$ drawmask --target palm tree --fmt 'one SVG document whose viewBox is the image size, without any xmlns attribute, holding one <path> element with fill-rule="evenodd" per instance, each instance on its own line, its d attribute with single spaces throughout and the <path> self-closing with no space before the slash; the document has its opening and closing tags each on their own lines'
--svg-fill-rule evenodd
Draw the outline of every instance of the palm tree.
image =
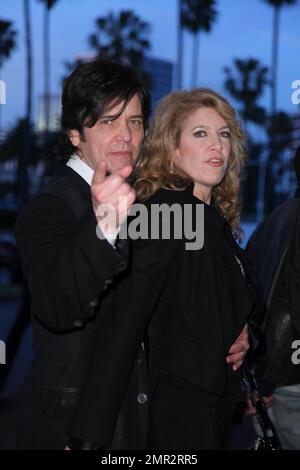
<svg viewBox="0 0 300 470">
<path fill-rule="evenodd" d="M 279 26 L 280 14 L 281 8 L 285 5 L 293 5 L 297 3 L 297 0 L 263 0 L 268 4 L 273 7 L 274 11 L 273 22 L 273 28 L 272 51 L 272 57 L 271 64 L 272 62 L 271 75 L 272 79 L 271 86 L 271 100 L 270 113 L 273 117 L 276 112 L 277 83 L 278 65 L 278 55 L 279 33 Z"/>
<path fill-rule="evenodd" d="M 234 68 L 225 67 L 224 70 L 227 77 L 224 83 L 225 88 L 236 102 L 240 103 L 239 110 L 240 114 L 246 125 L 249 122 L 260 125 L 264 124 L 267 116 L 265 109 L 258 104 L 258 100 L 264 92 L 265 86 L 269 84 L 268 73 L 268 67 L 263 65 L 256 59 L 251 58 L 246 60 L 240 59 L 234 59 Z"/>
<path fill-rule="evenodd" d="M 183 37 L 182 16 L 182 6 L 183 0 L 177 0 L 178 2 L 177 28 L 177 57 L 176 78 L 176 88 L 181 90 L 182 86 L 182 69 L 183 47 Z"/>
<path fill-rule="evenodd" d="M 27 74 L 26 85 L 26 118 L 29 123 L 31 123 L 32 117 L 32 55 L 33 57 L 32 50 L 31 30 L 30 9 L 30 0 L 23 0 L 25 31 L 26 56 L 26 70 Z"/>
<path fill-rule="evenodd" d="M 128 62 L 135 66 L 140 65 L 145 51 L 150 48 L 150 44 L 146 36 L 150 30 L 149 23 L 141 20 L 132 10 L 125 10 L 116 15 L 112 11 L 105 17 L 100 17 L 96 19 L 96 31 L 89 36 L 89 42 L 91 47 L 96 51 L 98 55 L 106 56 L 118 60 L 123 60 Z"/>
<path fill-rule="evenodd" d="M 50 66 L 51 62 L 50 51 L 50 11 L 59 0 L 38 0 L 44 4 L 44 14 L 43 39 L 44 55 L 43 53 L 44 61 L 44 107 L 45 125 L 45 129 L 46 133 L 45 137 L 47 140 L 47 134 L 49 129 L 50 109 L 50 73 L 51 71 Z"/>
<path fill-rule="evenodd" d="M 16 46 L 16 38 L 17 34 L 15 30 L 13 29 L 11 21 L 0 19 L 0 71 L 2 67 L 5 60 L 9 58 L 12 52 Z"/>
<path fill-rule="evenodd" d="M 16 38 L 17 34 L 13 27 L 13 25 L 11 21 L 0 19 L 0 74 L 4 61 L 9 58 L 12 52 L 16 46 Z M 0 123 L 0 141 L 1 139 L 1 121 Z M 1 103 L 0 105 L 0 119 L 1 117 Z"/>
<path fill-rule="evenodd" d="M 191 88 L 197 85 L 199 50 L 199 37 L 201 31 L 210 32 L 213 24 L 217 17 L 216 2 L 215 0 L 183 0 L 181 8 L 181 20 L 182 26 L 191 32 L 193 36 L 193 49 L 192 60 L 191 83 Z"/>
<path fill-rule="evenodd" d="M 72 61 L 64 61 L 63 64 L 65 68 L 66 73 L 67 74 L 62 77 L 62 81 L 63 83 L 65 79 L 80 65 L 84 64 L 88 59 L 81 58 L 79 57 Z"/>
<path fill-rule="evenodd" d="M 247 124 L 250 122 L 261 126 L 266 123 L 267 115 L 265 109 L 258 104 L 259 98 L 263 95 L 265 88 L 269 83 L 268 76 L 268 67 L 263 65 L 256 59 L 251 58 L 246 60 L 238 59 L 234 59 L 234 64 L 233 68 L 225 67 L 224 70 L 227 77 L 224 83 L 224 87 L 235 101 L 239 104 L 239 113 L 244 121 L 245 129 L 249 131 Z M 265 145 L 260 142 L 255 142 L 248 133 L 248 154 L 251 160 L 259 161 L 258 174 L 255 166 L 249 166 L 247 180 L 244 186 L 244 207 L 250 212 L 256 211 L 256 219 L 261 220 L 264 213 L 265 181 L 266 181 L 266 169 L 261 157 Z"/>
<path fill-rule="evenodd" d="M 292 134 L 293 130 L 293 124 L 291 118 L 288 113 L 282 111 L 278 111 L 273 115 L 271 116 L 268 122 L 267 131 L 268 136 L 270 142 L 276 135 L 276 150 L 275 154 L 270 154 L 270 160 L 276 160 L 277 156 L 282 154 L 283 151 L 291 147 Z"/>
<path fill-rule="evenodd" d="M 32 49 L 31 32 L 30 9 L 30 0 L 23 0 L 24 19 L 25 27 L 26 62 L 26 112 L 25 117 L 20 128 L 21 138 L 21 148 L 18 157 L 18 164 L 17 177 L 20 203 L 21 207 L 26 201 L 28 196 L 28 166 L 31 149 L 32 133 L 32 76 Z"/>
<path fill-rule="evenodd" d="M 36 165 L 40 160 L 40 150 L 37 138 L 33 128 L 32 122 L 28 127 L 27 119 L 22 118 L 17 121 L 7 132 L 3 141 L 0 146 L 0 162 L 10 161 L 18 159 L 20 154 L 22 154 L 23 150 L 23 139 L 25 131 L 29 128 L 30 136 L 29 145 L 30 154 L 29 164 Z"/>
</svg>

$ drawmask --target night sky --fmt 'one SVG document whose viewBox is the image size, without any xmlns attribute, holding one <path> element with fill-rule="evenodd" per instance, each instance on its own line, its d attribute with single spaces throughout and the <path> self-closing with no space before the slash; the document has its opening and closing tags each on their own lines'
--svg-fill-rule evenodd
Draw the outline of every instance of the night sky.
<svg viewBox="0 0 300 470">
<path fill-rule="evenodd" d="M 91 53 L 86 37 L 94 30 L 94 19 L 112 10 L 133 9 L 142 19 L 151 23 L 152 29 L 149 38 L 153 46 L 148 55 L 176 62 L 177 30 L 177 0 L 60 0 L 52 10 L 51 23 L 52 70 L 51 77 L 51 94 L 59 94 L 61 79 L 65 72 L 63 62 L 73 60 L 78 55 Z M 250 57 L 257 58 L 265 64 L 270 66 L 273 10 L 261 0 L 219 0 L 218 5 L 219 16 L 210 34 L 203 33 L 200 37 L 199 72 L 199 86 L 208 86 L 224 94 L 223 84 L 224 80 L 223 67 L 232 63 L 232 59 L 236 57 L 245 59 Z M 25 104 L 25 69 L 23 3 L 21 0 L 0 0 L 1 7 L 0 18 L 13 20 L 18 31 L 18 48 L 4 65 L 0 77 L 5 81 L 7 89 L 6 104 L 1 107 L 1 122 L 4 129 L 24 114 Z M 280 27 L 279 69 L 278 86 L 278 108 L 292 113 L 297 111 L 297 106 L 291 102 L 292 82 L 300 79 L 300 2 L 295 6 L 282 8 Z M 31 0 L 31 11 L 33 34 L 34 64 L 34 109 L 37 104 L 37 98 L 43 91 L 42 45 L 43 5 L 36 0 Z M 190 87 L 191 54 L 192 44 L 189 34 L 186 32 L 184 47 L 184 87 Z M 261 104 L 269 106 L 269 92 L 266 92 Z"/>
</svg>

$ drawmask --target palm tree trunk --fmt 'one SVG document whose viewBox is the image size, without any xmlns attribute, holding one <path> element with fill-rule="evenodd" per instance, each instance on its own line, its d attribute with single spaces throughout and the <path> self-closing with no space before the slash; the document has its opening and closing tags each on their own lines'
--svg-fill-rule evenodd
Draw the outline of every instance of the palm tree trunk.
<svg viewBox="0 0 300 470">
<path fill-rule="evenodd" d="M 270 125 L 275 117 L 277 105 L 276 101 L 277 95 L 277 82 L 278 60 L 278 52 L 279 30 L 279 23 L 280 9 L 279 5 L 274 7 L 273 26 L 272 53 L 271 85 L 271 92 L 270 115 Z M 273 189 L 275 182 L 271 161 L 276 161 L 278 155 L 277 138 L 276 134 L 270 136 L 268 163 L 269 167 L 265 170 L 269 171 L 268 181 L 267 188 L 267 192 L 265 196 L 265 202 L 266 210 L 271 212 L 273 208 L 273 195 L 274 197 Z M 268 172 L 267 172 L 265 177 L 267 178 Z"/>
<path fill-rule="evenodd" d="M 49 150 L 48 146 L 49 134 L 50 108 L 50 9 L 45 1 L 44 18 L 44 36 L 43 40 L 44 52 L 44 112 L 43 154 L 43 158 L 45 166 L 45 172 L 47 175 L 49 168 Z"/>
<path fill-rule="evenodd" d="M 30 10 L 30 0 L 23 0 L 25 31 L 26 57 L 26 115 L 22 145 L 22 151 L 19 157 L 17 174 L 20 205 L 23 206 L 28 197 L 28 167 L 30 148 L 31 121 L 32 119 L 32 52 L 31 33 Z"/>
<path fill-rule="evenodd" d="M 191 84 L 191 88 L 193 88 L 197 86 L 198 78 L 198 70 L 199 62 L 198 64 L 199 54 L 199 44 L 200 32 L 198 32 L 193 34 L 193 44 L 192 63 L 192 67 Z"/>
<path fill-rule="evenodd" d="M 25 22 L 26 44 L 26 70 L 27 74 L 26 89 L 26 118 L 30 124 L 32 120 L 32 49 L 31 32 L 30 9 L 30 0 L 24 0 L 24 10 Z"/>
<path fill-rule="evenodd" d="M 278 60 L 278 51 L 279 31 L 279 27 L 280 7 L 274 7 L 273 28 L 272 54 L 272 70 L 271 99 L 271 103 L 270 110 L 272 117 L 275 114 L 277 105 L 276 101 L 277 95 L 277 82 Z"/>
<path fill-rule="evenodd" d="M 47 133 L 49 129 L 49 117 L 50 83 L 50 11 L 46 4 L 45 6 L 44 13 L 44 100 L 45 122 L 45 129 Z"/>
<path fill-rule="evenodd" d="M 2 135 L 1 120 L 2 104 L 2 100 L 0 100 L 0 144 L 2 140 Z M 0 65 L 0 81 L 1 79 L 1 63 Z"/>
<path fill-rule="evenodd" d="M 4 81 L 1 85 L 1 87 L 0 94 L 1 92 L 0 101 L 0 144 L 2 140 L 2 133 L 3 135 L 2 128 L 2 107 L 6 102 L 6 94 L 5 83 Z M 1 60 L 0 63 L 0 80 L 1 80 L 2 62 Z M 4 96 L 2 96 L 2 91 L 4 94 Z M 3 84 L 4 82 L 4 86 Z"/>
<path fill-rule="evenodd" d="M 176 88 L 181 90 L 182 86 L 182 69 L 183 47 L 183 31 L 181 18 L 182 4 L 182 0 L 178 0 L 178 16 L 177 29 L 178 27 L 177 34 L 177 60 L 176 81 Z"/>
</svg>

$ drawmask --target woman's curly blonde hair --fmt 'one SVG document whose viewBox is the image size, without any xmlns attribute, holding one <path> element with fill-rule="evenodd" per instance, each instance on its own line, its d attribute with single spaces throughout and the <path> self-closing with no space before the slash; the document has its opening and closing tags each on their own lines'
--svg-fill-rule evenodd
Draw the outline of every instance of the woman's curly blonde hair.
<svg viewBox="0 0 300 470">
<path fill-rule="evenodd" d="M 221 183 L 212 190 L 212 201 L 221 214 L 226 218 L 236 236 L 240 238 L 241 232 L 239 228 L 241 204 L 240 195 L 240 179 L 245 158 L 244 147 L 244 134 L 238 121 L 235 111 L 225 98 L 210 89 L 199 88 L 188 91 L 176 91 L 165 96 L 160 102 L 157 107 L 144 143 L 141 155 L 137 162 L 134 173 L 134 184 L 138 201 L 144 201 L 154 194 L 161 188 L 176 190 L 185 190 L 192 182 L 191 177 L 183 171 L 176 156 L 176 150 L 179 144 L 181 131 L 181 125 L 185 117 L 202 107 L 213 108 L 225 120 L 231 131 L 231 152 L 225 175 Z"/>
</svg>

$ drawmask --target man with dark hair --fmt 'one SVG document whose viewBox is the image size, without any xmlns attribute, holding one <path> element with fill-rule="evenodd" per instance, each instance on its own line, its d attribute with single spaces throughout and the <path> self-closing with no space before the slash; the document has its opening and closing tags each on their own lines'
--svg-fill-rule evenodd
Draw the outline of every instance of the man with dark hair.
<svg viewBox="0 0 300 470">
<path fill-rule="evenodd" d="M 134 192 L 126 180 L 139 153 L 144 136 L 144 130 L 150 111 L 150 96 L 142 78 L 128 65 L 98 59 L 80 66 L 65 80 L 62 98 L 62 126 L 65 136 L 60 147 L 60 159 L 65 161 L 57 165 L 56 174 L 48 186 L 26 206 L 16 222 L 16 239 L 31 295 L 31 304 L 35 360 L 24 390 L 18 429 L 18 448 L 29 449 L 63 449 L 68 444 L 72 431 L 72 417 L 88 372 L 92 354 L 94 337 L 109 308 L 109 292 L 114 281 L 126 270 L 128 257 L 126 240 L 116 240 L 119 227 L 127 216 L 128 209 L 135 199 Z M 147 394 L 145 351 L 141 348 L 129 389 L 118 418 L 111 446 L 116 449 L 144 447 L 147 428 L 147 404 L 138 400 L 138 395 Z M 114 208 L 117 216 L 117 227 L 107 227 L 104 219 L 97 215 L 97 207 L 107 203 Z M 96 237 L 97 222 L 102 233 Z M 122 207 L 118 204 L 121 196 L 125 202 Z M 76 442 L 78 448 L 86 444 Z"/>
<path fill-rule="evenodd" d="M 257 275 L 261 304 L 262 320 L 261 329 L 265 339 L 258 349 L 253 365 L 265 396 L 269 397 L 274 393 L 272 404 L 269 412 L 278 432 L 279 438 L 284 449 L 300 449 L 300 368 L 299 361 L 300 333 L 300 167 L 300 147 L 297 148 L 294 159 L 294 166 L 298 184 L 295 195 L 279 207 L 266 219 L 259 225 L 250 239 L 247 246 L 247 251 Z"/>
<path fill-rule="evenodd" d="M 79 66 L 65 81 L 62 98 L 62 127 L 66 134 L 59 148 L 60 164 L 53 179 L 45 189 L 27 205 L 19 217 L 16 226 L 16 237 L 31 296 L 35 360 L 24 390 L 18 429 L 18 449 L 93 449 L 105 446 L 114 449 L 134 449 L 145 448 L 148 422 L 148 379 L 146 358 L 147 340 L 142 344 L 130 377 L 129 385 L 120 407 L 118 390 L 106 390 L 111 398 L 106 406 L 106 417 L 97 415 L 97 411 L 89 406 L 89 396 L 95 404 L 98 389 L 104 386 L 114 367 L 114 349 L 106 359 L 107 370 L 98 370 L 95 339 L 100 329 L 108 345 L 113 331 L 105 331 L 105 319 L 109 318 L 115 282 L 121 283 L 128 271 L 128 241 L 120 239 L 118 233 L 135 198 L 135 193 L 126 180 L 140 151 L 150 110 L 150 98 L 143 81 L 130 66 L 107 60 L 98 59 Z M 245 331 L 230 348 L 227 360 L 236 370 L 240 365 L 249 343 Z M 103 209 L 111 207 L 116 217 L 109 221 Z M 120 414 L 109 413 L 111 408 L 116 409 L 115 401 Z M 99 436 L 99 422 L 104 433 Z M 124 343 L 128 340 L 124 332 Z"/>
</svg>

